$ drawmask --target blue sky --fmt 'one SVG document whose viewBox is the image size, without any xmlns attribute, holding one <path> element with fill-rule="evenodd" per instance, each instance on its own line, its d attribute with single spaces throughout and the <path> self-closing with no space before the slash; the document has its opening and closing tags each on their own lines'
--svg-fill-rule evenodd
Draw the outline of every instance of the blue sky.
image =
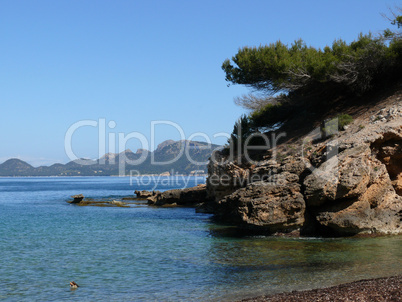
<svg viewBox="0 0 402 302">
<path fill-rule="evenodd" d="M 106 128 L 106 133 L 123 134 L 138 132 L 148 139 L 151 135 L 151 121 L 168 120 L 181 126 L 186 139 L 193 135 L 195 140 L 206 140 L 194 135 L 199 132 L 205 133 L 214 143 L 223 144 L 226 138 L 213 138 L 214 134 L 231 131 L 235 121 L 245 110 L 233 104 L 233 97 L 249 92 L 242 86 L 227 86 L 221 66 L 224 60 L 233 56 L 239 47 L 264 45 L 279 40 L 289 44 L 301 37 L 309 46 L 324 47 L 340 37 L 350 43 L 361 32 L 377 33 L 390 25 L 381 15 L 396 5 L 401 5 L 401 1 L 346 0 L 328 1 L 293 0 L 269 1 L 183 1 L 77 1 L 73 0 L 43 1 L 2 0 L 0 4 L 0 70 L 1 138 L 0 163 L 10 157 L 17 157 L 36 165 L 68 161 L 64 146 L 65 134 L 72 124 L 85 120 L 115 122 L 116 128 Z M 78 157 L 98 158 L 98 128 L 88 126 L 79 128 L 72 137 L 72 148 Z M 181 139 L 178 130 L 169 125 L 158 125 L 155 129 L 155 145 L 167 139 Z M 132 138 L 126 145 L 134 151 L 142 146 L 138 140 Z"/>
</svg>

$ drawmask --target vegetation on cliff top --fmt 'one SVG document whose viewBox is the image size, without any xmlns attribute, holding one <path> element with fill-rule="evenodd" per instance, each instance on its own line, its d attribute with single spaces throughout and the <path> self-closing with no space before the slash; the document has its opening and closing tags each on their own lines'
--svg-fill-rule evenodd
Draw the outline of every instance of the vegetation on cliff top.
<svg viewBox="0 0 402 302">
<path fill-rule="evenodd" d="M 238 84 L 245 85 L 253 90 L 254 94 L 243 95 L 235 99 L 236 104 L 250 110 L 250 114 L 241 118 L 235 125 L 235 130 L 242 124 L 247 126 L 243 133 L 251 133 L 279 127 L 304 113 L 307 120 L 311 111 L 318 112 L 324 111 L 340 98 L 361 96 L 381 85 L 393 83 L 401 79 L 402 61 L 402 16 L 395 13 L 389 19 L 392 25 L 398 28 L 393 31 L 387 28 L 381 35 L 377 36 L 360 34 L 357 40 L 349 44 L 340 39 L 334 41 L 332 45 L 319 49 L 309 46 L 302 40 L 298 40 L 289 46 L 284 44 L 280 41 L 263 46 L 255 47 L 242 47 L 231 60 L 225 60 L 222 66 L 229 84 Z M 401 13 L 402 8 L 398 7 L 396 12 Z M 232 138 L 237 136 L 234 131 Z"/>
</svg>

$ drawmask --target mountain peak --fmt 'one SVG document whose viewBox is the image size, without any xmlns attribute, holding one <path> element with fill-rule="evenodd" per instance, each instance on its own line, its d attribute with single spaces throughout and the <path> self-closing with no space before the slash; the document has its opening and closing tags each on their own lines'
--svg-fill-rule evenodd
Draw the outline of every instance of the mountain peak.
<svg viewBox="0 0 402 302">
<path fill-rule="evenodd" d="M 131 149 L 127 149 L 123 151 L 119 154 L 135 153 L 134 152 L 133 153 Z"/>
<path fill-rule="evenodd" d="M 21 175 L 26 175 L 30 173 L 31 171 L 35 170 L 35 168 L 29 164 L 17 158 L 12 158 L 0 164 L 0 171 L 4 171 L 6 173 L 2 173 L 8 176 Z"/>
<path fill-rule="evenodd" d="M 165 141 L 161 142 L 163 143 L 158 144 L 157 149 L 158 150 L 160 150 L 169 145 L 176 143 L 176 141 L 172 140 L 167 140 Z"/>
<path fill-rule="evenodd" d="M 105 155 L 100 158 L 100 160 L 111 160 L 115 158 L 118 154 L 112 153 L 106 153 Z"/>
<path fill-rule="evenodd" d="M 34 168 L 31 165 L 24 161 L 20 159 L 16 158 L 11 158 L 2 163 L 1 165 L 8 166 L 13 166 L 18 165 L 27 167 L 32 168 Z"/>
</svg>

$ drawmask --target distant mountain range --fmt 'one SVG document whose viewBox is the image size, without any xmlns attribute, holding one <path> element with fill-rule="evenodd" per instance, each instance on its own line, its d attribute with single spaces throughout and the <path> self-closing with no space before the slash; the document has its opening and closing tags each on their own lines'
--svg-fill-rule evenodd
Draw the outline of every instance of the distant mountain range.
<svg viewBox="0 0 402 302">
<path fill-rule="evenodd" d="M 128 149 L 120 153 L 109 153 L 97 160 L 81 159 L 62 164 L 58 163 L 48 166 L 34 167 L 27 163 L 19 159 L 13 158 L 6 161 L 0 165 L 0 176 L 103 176 L 118 175 L 122 173 L 126 175 L 136 175 L 137 172 L 141 174 L 160 174 L 170 172 L 181 174 L 206 173 L 206 163 L 214 150 L 220 147 L 219 145 L 209 145 L 204 142 L 189 141 L 185 140 L 179 141 L 168 140 L 158 145 L 157 149 L 153 152 L 143 149 L 138 149 L 136 153 Z M 140 162 L 141 155 L 143 160 Z"/>
</svg>

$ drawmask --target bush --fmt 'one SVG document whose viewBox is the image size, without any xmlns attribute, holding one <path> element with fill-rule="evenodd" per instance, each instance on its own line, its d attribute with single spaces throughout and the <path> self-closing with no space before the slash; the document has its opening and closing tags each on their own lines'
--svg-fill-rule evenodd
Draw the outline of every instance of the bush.
<svg viewBox="0 0 402 302">
<path fill-rule="evenodd" d="M 236 103 L 252 111 L 250 119 L 254 126 L 271 128 L 292 118 L 299 113 L 301 108 L 311 108 L 315 111 L 319 111 L 329 105 L 328 103 L 338 97 L 346 95 L 360 95 L 374 88 L 388 82 L 397 81 L 402 78 L 402 37 L 400 32 L 393 32 L 387 29 L 382 36 L 375 37 L 371 34 L 360 34 L 356 40 L 349 44 L 342 40 L 335 40 L 331 46 L 320 49 L 309 46 L 302 40 L 298 40 L 289 46 L 279 41 L 264 46 L 254 47 L 243 47 L 230 59 L 226 59 L 221 66 L 226 75 L 226 79 L 229 83 L 246 85 L 265 97 L 257 97 L 251 94 L 236 98 Z M 395 14 L 390 20 L 392 24 L 401 27 L 401 16 Z"/>
<path fill-rule="evenodd" d="M 256 128 L 261 127 L 265 127 L 269 125 L 273 126 L 287 119 L 287 115 L 291 114 L 289 110 L 287 110 L 286 106 L 280 103 L 274 104 L 268 104 L 262 108 L 251 113 L 250 120 Z"/>
<path fill-rule="evenodd" d="M 236 152 L 243 153 L 245 146 L 255 146 L 264 145 L 264 140 L 261 136 L 263 135 L 259 131 L 255 126 L 252 120 L 246 115 L 242 115 L 239 119 L 235 124 L 230 138 L 228 141 L 229 146 Z"/>
<path fill-rule="evenodd" d="M 235 103 L 251 111 L 249 116 L 244 116 L 236 123 L 230 140 L 231 144 L 244 146 L 244 140 L 253 133 L 259 133 L 259 131 L 272 130 L 282 126 L 294 129 L 302 122 L 307 121 L 316 122 L 320 116 L 324 116 L 332 109 L 335 102 L 344 101 L 347 97 L 351 97 L 352 103 L 341 103 L 343 107 L 351 106 L 355 100 L 354 96 L 359 96 L 377 87 L 382 87 L 387 84 L 391 85 L 402 78 L 402 35 L 400 31 L 392 31 L 387 28 L 382 35 L 375 37 L 371 34 L 360 34 L 356 40 L 349 44 L 340 39 L 334 41 L 332 45 L 319 49 L 309 46 L 302 40 L 298 40 L 289 46 L 279 41 L 264 46 L 254 47 L 243 47 L 230 59 L 226 59 L 222 65 L 226 81 L 232 84 L 240 84 L 252 88 L 258 96 L 251 94 L 242 96 L 235 99 Z M 353 121 L 352 117 L 346 114 L 340 114 L 335 121 L 328 121 L 320 127 L 325 136 L 334 134 Z M 402 16 L 395 13 L 390 20 L 392 25 L 397 25 L 398 29 L 402 28 Z M 257 138 L 250 141 L 251 144 L 258 144 Z M 242 131 L 240 137 L 237 133 L 240 127 Z M 399 7 L 397 12 L 402 12 Z"/>
<path fill-rule="evenodd" d="M 342 114 L 337 116 L 338 122 L 338 130 L 344 130 L 344 127 L 349 124 L 353 122 L 353 118 L 350 115 L 346 114 Z"/>
</svg>

